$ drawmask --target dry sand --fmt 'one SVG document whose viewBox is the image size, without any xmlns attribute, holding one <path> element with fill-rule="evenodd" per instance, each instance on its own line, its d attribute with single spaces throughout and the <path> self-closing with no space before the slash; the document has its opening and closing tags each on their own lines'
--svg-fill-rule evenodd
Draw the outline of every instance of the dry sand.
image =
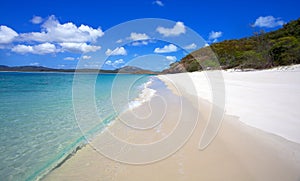
<svg viewBox="0 0 300 181">
<path fill-rule="evenodd" d="M 238 116 L 242 122 L 246 124 L 270 133 L 278 135 L 292 141 L 300 144 L 300 65 L 294 65 L 259 71 L 241 72 L 237 72 L 230 70 L 221 72 L 225 86 L 226 108 L 226 114 Z M 163 79 L 165 77 L 169 80 L 173 81 L 173 84 L 183 89 L 187 93 L 200 97 L 211 102 L 217 102 L 212 100 L 212 94 L 211 83 L 214 83 L 214 91 L 218 92 L 222 90 L 217 84 L 215 79 L 217 73 L 213 71 L 208 71 L 206 72 L 198 72 L 177 74 L 162 76 Z M 194 86 L 197 91 L 192 91 Z"/>
<path fill-rule="evenodd" d="M 140 131 L 130 129 L 117 120 L 103 133 L 99 136 L 105 139 L 107 135 L 105 132 L 111 132 L 115 135 L 129 142 L 140 144 L 152 143 L 161 139 L 172 132 L 178 123 L 178 116 L 183 120 L 193 120 L 199 113 L 198 122 L 193 133 L 181 149 L 165 159 L 149 164 L 134 165 L 122 163 L 111 160 L 99 153 L 96 149 L 89 145 L 80 150 L 72 157 L 59 167 L 46 176 L 43 180 L 128 180 L 132 181 L 139 180 L 207 180 L 276 180 L 280 181 L 285 180 L 300 180 L 300 145 L 289 141 L 277 135 L 267 133 L 261 130 L 248 126 L 240 121 L 238 117 L 234 116 L 225 115 L 222 123 L 217 135 L 211 144 L 207 148 L 202 151 L 198 149 L 199 140 L 204 130 L 210 115 L 212 104 L 208 101 L 194 95 L 193 88 L 188 89 L 189 80 L 177 85 L 179 91 L 174 95 L 170 90 L 162 88 L 157 91 L 157 96 L 151 99 L 150 104 L 146 103 L 139 107 L 133 110 L 135 114 L 145 118 L 150 125 L 156 125 L 155 129 L 151 129 Z M 151 158 L 151 155 L 136 155 L 131 153 L 130 149 L 124 151 L 128 157 L 136 158 L 141 156 Z M 97 145 L 97 137 L 92 144 L 94 146 L 102 146 L 108 148 L 114 143 L 103 144 Z M 161 110 L 165 109 L 163 101 L 160 96 L 164 96 L 164 101 L 168 105 L 164 116 L 161 116 Z M 169 89 L 176 90 L 173 84 L 166 80 L 166 77 L 160 77 L 167 82 Z M 172 82 L 183 80 L 178 78 L 189 74 L 179 74 L 171 76 L 177 76 Z M 184 110 L 189 110 L 182 115 L 180 110 L 183 108 L 179 105 L 183 106 Z M 157 126 L 157 119 L 163 117 Z M 125 113 L 124 115 L 127 119 L 131 117 Z M 197 96 L 200 91 L 196 86 Z M 144 123 L 135 122 L 139 126 Z M 161 150 L 157 147 L 157 155 Z M 196 72 L 194 75 L 201 74 Z"/>
</svg>

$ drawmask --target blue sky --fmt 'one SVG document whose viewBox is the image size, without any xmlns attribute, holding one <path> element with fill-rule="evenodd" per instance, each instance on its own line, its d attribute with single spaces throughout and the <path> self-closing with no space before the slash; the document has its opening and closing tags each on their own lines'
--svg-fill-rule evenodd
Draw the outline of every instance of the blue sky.
<svg viewBox="0 0 300 181">
<path fill-rule="evenodd" d="M 293 0 L 260 1 L 256 0 L 248 1 L 226 1 L 166 0 L 102 1 L 71 1 L 67 0 L 61 1 L 56 0 L 48 1 L 1 1 L 0 12 L 0 64 L 12 66 L 21 65 L 38 65 L 57 68 L 75 68 L 80 61 L 84 60 L 83 66 L 92 67 L 99 64 L 106 69 L 112 69 L 131 64 L 157 70 L 165 68 L 171 62 L 180 60 L 187 53 L 203 46 L 203 42 L 195 43 L 189 34 L 191 29 L 201 36 L 208 43 L 217 42 L 228 39 L 233 39 L 250 36 L 256 31 L 263 29 L 267 31 L 278 29 L 285 23 L 300 17 L 299 9 L 300 1 Z M 132 28 L 131 32 L 119 30 L 114 33 L 105 33 L 111 28 L 121 23 L 140 18 L 161 18 L 173 21 L 165 24 L 161 22 L 152 22 L 153 26 L 142 28 L 140 24 L 131 24 Z M 97 52 L 108 55 L 104 61 L 95 60 L 93 56 L 99 57 Z M 168 37 L 167 41 L 155 40 L 154 37 Z M 133 42 L 122 44 L 127 39 Z M 113 46 L 106 42 L 113 42 Z M 177 45 L 173 42 L 179 41 Z"/>
</svg>

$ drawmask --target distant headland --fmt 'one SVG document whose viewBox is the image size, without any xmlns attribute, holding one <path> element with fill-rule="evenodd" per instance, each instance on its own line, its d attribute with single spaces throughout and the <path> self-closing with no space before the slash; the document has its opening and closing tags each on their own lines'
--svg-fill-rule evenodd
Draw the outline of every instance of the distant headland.
<svg viewBox="0 0 300 181">
<path fill-rule="evenodd" d="M 40 66 L 15 66 L 9 67 L 11 66 L 0 65 L 0 73 L 1 71 L 4 72 L 76 72 L 95 73 L 119 73 L 138 74 L 157 74 L 160 72 L 155 72 L 150 70 L 146 70 L 138 67 L 132 66 L 125 66 L 121 68 L 113 70 L 95 69 L 59 69 L 46 67 Z"/>
</svg>

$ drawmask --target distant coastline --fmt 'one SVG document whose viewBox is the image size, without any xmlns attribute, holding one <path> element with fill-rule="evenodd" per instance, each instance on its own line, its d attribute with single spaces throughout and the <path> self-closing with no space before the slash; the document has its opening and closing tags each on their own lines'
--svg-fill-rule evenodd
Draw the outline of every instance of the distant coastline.
<svg viewBox="0 0 300 181">
<path fill-rule="evenodd" d="M 109 74 L 120 73 L 141 74 L 157 74 L 160 72 L 156 72 L 148 70 L 147 70 L 132 66 L 126 66 L 119 69 L 112 70 L 94 69 L 59 69 L 51 68 L 40 66 L 15 66 L 9 67 L 11 66 L 0 65 L 0 72 L 50 72 L 72 73 L 76 72 L 89 73 L 101 73 L 105 74 L 105 73 Z"/>
</svg>

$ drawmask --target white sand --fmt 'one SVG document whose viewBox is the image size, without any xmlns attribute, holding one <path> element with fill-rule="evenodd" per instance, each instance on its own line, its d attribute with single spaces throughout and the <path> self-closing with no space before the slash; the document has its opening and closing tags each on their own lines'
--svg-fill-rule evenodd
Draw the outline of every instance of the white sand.
<svg viewBox="0 0 300 181">
<path fill-rule="evenodd" d="M 80 150 L 63 164 L 46 176 L 43 180 L 110 180 L 135 181 L 172 180 L 176 181 L 201 180 L 240 180 L 247 181 L 257 180 L 261 181 L 270 180 L 274 181 L 291 180 L 300 180 L 300 144 L 294 143 L 280 137 L 243 124 L 236 116 L 225 116 L 217 135 L 211 144 L 204 150 L 198 150 L 199 140 L 205 128 L 212 106 L 206 101 L 201 100 L 197 101 L 197 97 L 189 94 L 198 95 L 209 100 L 210 90 L 204 73 L 197 72 L 163 76 L 159 77 L 165 79 L 170 78 L 177 83 L 173 85 L 166 81 L 167 85 L 173 90 L 177 87 L 182 97 L 173 95 L 169 90 L 158 90 L 156 94 L 164 97 L 168 106 L 162 121 L 157 128 L 141 131 L 129 130 L 118 120 L 99 136 L 108 142 L 104 144 L 93 139 L 93 146 L 97 145 L 122 155 L 126 155 L 130 158 L 135 158 L 140 155 L 125 149 L 114 150 L 114 144 L 105 133 L 110 129 L 117 137 L 133 143 L 147 143 L 160 140 L 173 131 L 180 113 L 181 99 L 183 108 L 189 112 L 182 117 L 183 121 L 195 119 L 195 114 L 199 114 L 198 123 L 193 133 L 181 149 L 163 160 L 149 164 L 133 165 L 114 161 L 99 153 L 89 145 Z M 268 72 L 231 73 L 224 73 L 227 92 L 227 111 L 240 116 L 242 122 L 264 123 L 261 129 L 270 128 L 276 128 L 276 134 L 280 131 L 285 132 L 288 126 L 295 131 L 298 127 L 297 122 L 297 107 L 289 107 L 298 105 L 289 92 L 295 94 L 296 90 L 292 88 L 294 84 L 293 74 L 289 72 Z M 151 112 L 151 116 L 145 121 L 135 123 L 155 123 L 165 105 L 156 97 L 151 99 L 149 103 L 145 103 L 133 110 L 136 114 L 143 117 Z M 159 148 L 150 154 L 142 154 L 143 158 L 154 156 L 164 149 Z M 220 93 L 223 83 L 216 81 L 216 91 Z M 289 112 L 282 112 L 269 110 L 264 106 L 269 106 L 273 109 L 282 109 Z M 214 82 L 218 76 L 212 72 L 210 80 Z M 282 122 L 276 116 L 284 117 L 287 121 Z M 197 82 L 195 90 L 190 80 Z M 126 120 L 130 121 L 136 118 L 129 116 Z M 276 115 L 270 122 L 269 115 Z M 285 101 L 282 107 L 277 101 Z M 198 108 L 194 107 L 195 102 L 200 103 Z M 272 120 L 282 126 L 273 125 Z M 216 101 L 219 106 L 222 101 Z M 152 110 L 147 110 L 151 104 Z M 166 144 L 172 146 L 174 142 Z M 265 114 L 259 114 L 262 110 Z M 295 124 L 290 120 L 296 120 Z"/>
<path fill-rule="evenodd" d="M 260 71 L 242 72 L 230 70 L 231 71 L 220 71 L 224 79 L 226 90 L 226 114 L 238 116 L 240 121 L 244 122 L 246 124 L 270 133 L 278 135 L 294 142 L 300 143 L 300 65 L 295 65 L 293 66 L 289 66 Z M 212 100 L 211 88 L 209 82 L 215 77 L 216 71 L 210 71 L 206 72 L 198 72 L 177 74 L 162 76 L 160 77 L 170 79 L 178 86 L 183 88 L 187 93 L 198 96 L 211 102 Z M 217 85 L 217 91 L 222 91 Z M 193 91 L 193 86 L 195 86 L 196 91 Z M 206 77 L 212 77 L 210 80 Z M 192 81 L 194 85 L 190 85 Z"/>
</svg>

